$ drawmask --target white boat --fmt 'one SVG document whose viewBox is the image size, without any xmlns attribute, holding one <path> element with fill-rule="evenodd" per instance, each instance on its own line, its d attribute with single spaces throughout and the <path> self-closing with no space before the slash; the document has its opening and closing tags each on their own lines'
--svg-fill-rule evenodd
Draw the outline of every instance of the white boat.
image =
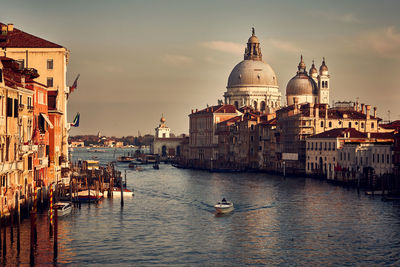
<svg viewBox="0 0 400 267">
<path fill-rule="evenodd" d="M 232 202 L 229 202 L 224 199 L 220 202 L 219 202 L 214 206 L 216 210 L 217 214 L 223 214 L 231 212 L 234 210 L 234 207 Z"/>
<path fill-rule="evenodd" d="M 72 207 L 70 202 L 58 202 L 54 204 L 53 208 L 54 210 L 57 209 L 57 216 L 64 216 L 70 214 L 72 210 Z"/>
<path fill-rule="evenodd" d="M 123 196 L 126 197 L 130 197 L 134 196 L 134 195 L 133 191 L 132 191 L 128 189 L 124 188 L 123 191 Z M 113 190 L 113 196 L 115 197 L 119 197 L 121 196 L 121 192 L 120 188 L 114 187 Z M 104 193 L 106 198 L 107 196 L 108 198 L 108 192 L 106 191 Z"/>
</svg>

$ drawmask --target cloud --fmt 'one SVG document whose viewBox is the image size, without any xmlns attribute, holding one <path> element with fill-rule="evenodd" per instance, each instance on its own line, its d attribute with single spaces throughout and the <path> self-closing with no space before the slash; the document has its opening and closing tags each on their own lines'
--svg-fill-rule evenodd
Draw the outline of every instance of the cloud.
<svg viewBox="0 0 400 267">
<path fill-rule="evenodd" d="M 285 52 L 294 53 L 300 53 L 301 51 L 304 52 L 304 50 L 302 50 L 293 43 L 286 41 L 273 38 L 271 38 L 267 40 L 267 44 L 277 49 L 281 50 Z"/>
<path fill-rule="evenodd" d="M 396 31 L 394 26 L 384 28 L 375 30 L 369 32 L 365 32 L 356 37 L 355 41 L 352 44 L 356 49 L 367 52 L 372 53 L 384 58 L 395 58 L 400 59 L 400 33 Z"/>
<path fill-rule="evenodd" d="M 243 54 L 245 46 L 242 44 L 232 42 L 220 41 L 207 41 L 209 42 L 204 42 L 200 43 L 201 46 L 214 50 L 232 54 L 239 55 Z"/>
<path fill-rule="evenodd" d="M 313 14 L 315 14 L 320 17 L 333 21 L 345 23 L 361 23 L 361 21 L 360 19 L 356 17 L 356 15 L 352 13 L 340 14 L 329 13 L 324 11 L 314 11 Z"/>
<path fill-rule="evenodd" d="M 191 63 L 194 60 L 190 57 L 189 57 L 182 55 L 176 55 L 168 54 L 163 57 L 163 62 L 173 65 L 178 65 Z"/>
</svg>

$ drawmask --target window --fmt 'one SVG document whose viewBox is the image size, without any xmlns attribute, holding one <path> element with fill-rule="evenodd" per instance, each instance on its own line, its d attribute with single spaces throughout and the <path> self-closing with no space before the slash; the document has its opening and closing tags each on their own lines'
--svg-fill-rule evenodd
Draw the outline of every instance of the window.
<svg viewBox="0 0 400 267">
<path fill-rule="evenodd" d="M 379 154 L 377 154 L 377 163 L 379 163 Z"/>
<path fill-rule="evenodd" d="M 313 144 L 314 144 L 312 141 L 311 146 L 311 150 L 315 149 L 314 148 Z"/>
<path fill-rule="evenodd" d="M 52 70 L 53 68 L 53 59 L 48 59 L 47 62 L 47 69 Z"/>
<path fill-rule="evenodd" d="M 328 88 L 328 81 L 325 82 L 326 88 Z"/>
<path fill-rule="evenodd" d="M 13 100 L 12 98 L 7 98 L 7 117 L 12 117 L 13 113 L 12 111 L 14 110 L 12 108 Z"/>
<path fill-rule="evenodd" d="M 331 150 L 331 143 L 329 141 L 329 145 L 328 150 Z"/>
<path fill-rule="evenodd" d="M 49 88 L 53 87 L 53 77 L 48 77 L 47 80 L 47 87 L 51 87 Z"/>
<path fill-rule="evenodd" d="M 361 122 L 361 128 L 364 128 L 364 122 Z"/>
<path fill-rule="evenodd" d="M 27 99 L 27 107 L 30 108 L 32 107 L 32 97 L 28 96 Z"/>
<path fill-rule="evenodd" d="M 384 154 L 381 154 L 381 162 L 384 163 Z"/>
<path fill-rule="evenodd" d="M 253 139 L 253 136 L 250 136 L 250 140 L 253 141 L 254 137 Z"/>
<path fill-rule="evenodd" d="M 321 122 L 321 126 L 322 128 L 324 124 L 322 120 Z"/>
<path fill-rule="evenodd" d="M 19 95 L 19 104 L 23 104 L 22 98 L 23 99 L 22 95 Z"/>
<path fill-rule="evenodd" d="M 310 170 L 310 163 L 308 161 L 307 165 L 307 169 Z"/>
<path fill-rule="evenodd" d="M 349 126 L 347 127 L 351 128 L 352 127 L 352 123 L 350 122 L 349 121 Z"/>
<path fill-rule="evenodd" d="M 0 69 L 0 82 L 4 81 L 3 80 L 2 75 L 2 69 Z"/>
<path fill-rule="evenodd" d="M 374 122 L 371 123 L 371 127 L 373 130 L 374 126 Z"/>
<path fill-rule="evenodd" d="M 262 146 L 259 146 L 259 151 L 263 150 L 262 149 Z"/>
<path fill-rule="evenodd" d="M 372 162 L 375 163 L 375 154 L 373 154 Z"/>
<path fill-rule="evenodd" d="M 387 154 L 387 164 L 389 164 L 390 160 L 389 154 Z"/>
<path fill-rule="evenodd" d="M 18 116 L 18 99 L 14 99 L 14 118 L 17 118 Z"/>
<path fill-rule="evenodd" d="M 324 150 L 327 150 L 327 143 L 325 141 L 324 146 Z"/>
<path fill-rule="evenodd" d="M 329 126 L 331 129 L 332 125 L 332 122 L 330 120 L 329 122 Z"/>
</svg>

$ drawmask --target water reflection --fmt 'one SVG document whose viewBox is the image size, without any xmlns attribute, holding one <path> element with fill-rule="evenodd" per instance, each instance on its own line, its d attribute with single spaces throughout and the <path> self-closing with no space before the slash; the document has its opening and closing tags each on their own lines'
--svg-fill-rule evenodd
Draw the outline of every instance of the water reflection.
<svg viewBox="0 0 400 267">
<path fill-rule="evenodd" d="M 82 205 L 81 209 L 75 208 L 72 215 L 59 220 L 59 265 L 83 266 L 114 265 L 159 265 L 203 265 L 231 266 L 254 265 L 297 265 L 301 266 L 350 265 L 400 265 L 400 204 L 388 203 L 362 195 L 355 191 L 329 185 L 322 181 L 298 178 L 294 179 L 264 174 L 226 174 L 177 169 L 161 163 L 160 170 L 155 170 L 150 166 L 140 173 L 127 169 L 128 187 L 135 187 L 135 197 L 124 199 L 125 204 L 122 210 L 119 198 L 105 199 L 97 205 Z M 7 256 L 1 263 L 13 266 L 29 265 L 30 221 L 24 221 L 21 225 L 21 252 L 18 257 L 16 250 L 16 228 L 13 229 L 14 243 L 10 243 L 10 229 L 7 228 Z M 39 266 L 53 263 L 52 239 L 49 235 L 47 214 L 40 214 L 38 226 L 38 242 L 35 261 Z M 224 197 L 233 201 L 236 209 L 231 213 L 223 216 L 215 215 L 214 205 Z M 103 152 L 105 158 L 113 156 Z M 79 156 L 90 155 L 83 151 Z M 120 164 L 121 169 L 128 167 Z"/>
</svg>

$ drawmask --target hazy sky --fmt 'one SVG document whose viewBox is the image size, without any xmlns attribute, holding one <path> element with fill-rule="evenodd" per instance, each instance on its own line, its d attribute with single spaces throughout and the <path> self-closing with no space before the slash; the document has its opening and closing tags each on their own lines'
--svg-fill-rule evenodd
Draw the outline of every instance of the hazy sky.
<svg viewBox="0 0 400 267">
<path fill-rule="evenodd" d="M 185 1 L 81 0 L 58 1 L 54 0 L 2 0 L 0 18 L 2 23 L 14 23 L 15 27 L 64 46 L 72 52 L 68 69 L 68 81 L 70 86 L 76 75 L 81 74 L 77 89 L 69 99 L 69 121 L 78 110 L 81 114 L 81 126 L 71 130 L 70 134 L 95 134 L 100 130 L 102 134 L 121 136 L 153 133 L 163 112 L 172 133 L 188 133 L 188 114 L 194 109 L 216 104 L 226 90 L 227 79 L 232 68 L 243 59 L 244 48 L 253 26 L 260 40 L 264 61 L 270 64 L 276 72 L 280 89 L 284 98 L 287 83 L 297 70 L 300 54 L 303 54 L 308 70 L 314 58 L 318 69 L 324 55 L 331 75 L 331 100 L 355 100 L 377 106 L 379 116 L 386 120 L 390 109 L 390 119 L 400 119 L 400 21 L 399 15 L 400 1 L 370 0 L 344 1 L 236 1 L 232 0 L 220 1 Z"/>
</svg>

